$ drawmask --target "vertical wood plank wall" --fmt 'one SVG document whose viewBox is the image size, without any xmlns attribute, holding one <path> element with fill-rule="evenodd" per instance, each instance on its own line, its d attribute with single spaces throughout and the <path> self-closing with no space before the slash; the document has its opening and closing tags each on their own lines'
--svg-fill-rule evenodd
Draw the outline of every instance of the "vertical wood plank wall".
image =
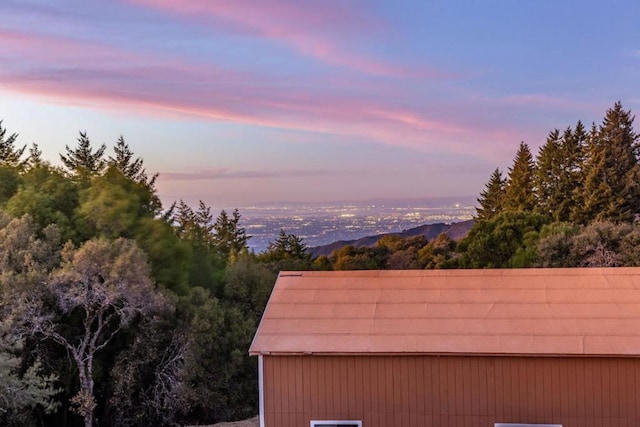
<svg viewBox="0 0 640 427">
<path fill-rule="evenodd" d="M 265 427 L 308 427 L 311 419 L 354 419 L 363 421 L 363 427 L 493 427 L 495 422 L 561 424 L 565 427 L 640 427 L 640 358 L 617 358 L 462 356 L 264 356 Z"/>
</svg>

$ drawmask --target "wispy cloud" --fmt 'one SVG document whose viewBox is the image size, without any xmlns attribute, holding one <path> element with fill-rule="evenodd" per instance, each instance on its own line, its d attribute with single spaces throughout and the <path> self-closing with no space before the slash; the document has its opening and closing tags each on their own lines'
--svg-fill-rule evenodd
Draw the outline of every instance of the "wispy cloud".
<svg viewBox="0 0 640 427">
<path fill-rule="evenodd" d="M 413 96 L 380 87 L 379 94 L 358 91 L 357 82 L 346 82 L 344 88 L 325 86 L 321 81 L 307 86 L 288 85 L 278 77 L 255 71 L 238 71 L 207 65 L 189 63 L 176 57 L 161 57 L 118 49 L 108 45 L 21 31 L 0 30 L 0 57 L 5 59 L 0 72 L 0 89 L 36 96 L 63 103 L 84 103 L 95 108 L 131 109 L 154 114 L 174 114 L 275 128 L 300 130 L 348 136 L 381 143 L 428 149 L 435 147 L 444 140 L 453 140 L 471 133 L 473 129 L 432 113 L 431 108 L 412 108 L 393 105 L 400 96 Z M 389 93 L 395 94 L 390 100 Z"/>
<path fill-rule="evenodd" d="M 219 180 L 224 179 L 254 179 L 277 178 L 291 178 L 314 177 L 344 175 L 346 172 L 341 172 L 325 170 L 289 170 L 267 171 L 234 171 L 226 169 L 213 169 L 194 172 L 162 172 L 159 176 L 159 180 L 184 181 Z"/>
<path fill-rule="evenodd" d="M 515 94 L 506 96 L 497 101 L 506 105 L 528 107 L 536 107 L 548 110 L 558 110 L 579 112 L 580 111 L 591 111 L 593 108 L 593 103 L 578 101 L 574 99 L 538 93 L 531 93 L 529 94 Z"/>
<path fill-rule="evenodd" d="M 366 12 L 372 8 L 367 2 L 356 0 L 348 2 L 337 0 L 245 0 L 223 1 L 195 0 L 127 0 L 137 5 L 162 10 L 174 16 L 185 16 L 193 22 L 199 22 L 219 30 L 221 26 L 230 31 L 274 41 L 290 48 L 301 54 L 326 63 L 343 66 L 374 75 L 450 77 L 450 75 L 425 67 L 409 67 L 363 53 L 362 46 L 357 42 L 362 38 L 383 40 L 387 29 L 383 22 Z"/>
</svg>

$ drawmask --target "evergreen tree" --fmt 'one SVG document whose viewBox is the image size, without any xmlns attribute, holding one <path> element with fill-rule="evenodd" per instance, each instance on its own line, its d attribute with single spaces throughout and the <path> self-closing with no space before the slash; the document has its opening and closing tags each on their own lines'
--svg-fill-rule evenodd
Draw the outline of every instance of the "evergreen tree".
<svg viewBox="0 0 640 427">
<path fill-rule="evenodd" d="M 34 168 L 42 166 L 44 162 L 42 158 L 42 152 L 37 144 L 33 143 L 29 150 L 29 156 L 27 160 L 27 164 L 29 168 Z"/>
<path fill-rule="evenodd" d="M 20 148 L 16 148 L 15 145 L 18 135 L 15 133 L 7 136 L 7 129 L 2 126 L 2 122 L 0 119 L 0 166 L 19 167 L 24 166 L 24 162 L 21 158 L 27 146 Z"/>
<path fill-rule="evenodd" d="M 496 168 L 490 178 L 488 183 L 485 185 L 486 189 L 480 193 L 480 198 L 477 199 L 480 205 L 481 206 L 476 208 L 478 221 L 489 220 L 504 210 L 505 188 L 505 181 L 500 170 Z"/>
<path fill-rule="evenodd" d="M 562 166 L 558 182 L 559 186 L 558 192 L 559 196 L 554 212 L 554 221 L 570 221 L 573 217 L 578 202 L 576 199 L 576 193 L 582 186 L 584 181 L 583 172 L 583 167 L 585 159 L 585 147 L 587 136 L 585 128 L 581 121 L 578 121 L 574 129 L 567 128 L 562 136 L 561 143 L 561 152 Z"/>
<path fill-rule="evenodd" d="M 562 175 L 564 161 L 559 129 L 556 129 L 549 133 L 546 143 L 541 147 L 536 161 L 535 176 L 535 181 L 537 205 L 537 209 L 541 214 L 555 217 L 555 211 L 563 197 L 560 186 L 560 179 Z"/>
<path fill-rule="evenodd" d="M 277 259 L 290 258 L 305 259 L 309 259 L 308 248 L 306 244 L 304 243 L 302 238 L 291 233 L 291 234 L 286 233 L 284 229 L 281 229 L 278 238 L 273 242 L 268 245 L 267 253 Z"/>
<path fill-rule="evenodd" d="M 124 176 L 129 179 L 146 187 L 152 196 L 149 205 L 150 211 L 157 215 L 160 214 L 162 207 L 161 201 L 156 194 L 155 182 L 157 178 L 158 174 L 154 174 L 151 178 L 149 178 L 144 167 L 144 160 L 140 157 L 134 158 L 134 154 L 125 142 L 124 138 L 120 136 L 114 148 L 115 157 L 110 156 L 106 161 L 106 165 L 110 168 L 115 168 Z"/>
<path fill-rule="evenodd" d="M 582 202 L 581 213 L 578 218 L 581 222 L 586 223 L 594 220 L 632 221 L 640 211 L 640 167 L 637 156 L 638 144 L 638 136 L 632 128 L 634 118 L 629 111 L 625 111 L 619 101 L 614 107 L 608 110 L 602 124 L 596 130 L 595 126 L 589 138 L 587 159 L 585 165 L 584 177 L 585 181 L 579 198 Z"/>
<path fill-rule="evenodd" d="M 523 211 L 506 211 L 489 220 L 476 223 L 464 239 L 459 242 L 457 249 L 460 253 L 460 257 L 456 259 L 457 266 L 463 268 L 513 268 L 518 260 L 516 256 L 520 250 L 526 248 L 531 233 L 539 232 L 542 226 L 548 222 L 548 218 L 534 213 Z"/>
<path fill-rule="evenodd" d="M 237 254 L 247 249 L 247 241 L 249 237 L 246 234 L 246 230 L 239 225 L 241 215 L 236 208 L 230 217 L 223 209 L 213 225 L 214 234 L 213 243 L 219 254 L 226 259 L 231 254 Z"/>
<path fill-rule="evenodd" d="M 143 160 L 139 157 L 133 158 L 134 154 L 125 142 L 123 137 L 120 136 L 114 148 L 115 157 L 109 156 L 107 163 L 108 166 L 112 166 L 119 170 L 126 177 L 135 181 L 139 181 L 147 177 L 143 165 Z"/>
<path fill-rule="evenodd" d="M 577 188 L 581 187 L 584 144 L 586 137 L 584 127 L 580 121 L 576 125 L 575 131 L 569 126 L 560 136 L 560 131 L 556 129 L 550 133 L 545 144 L 541 148 L 536 160 L 535 185 L 538 212 L 552 217 L 554 221 L 569 221 L 575 204 L 574 195 Z"/>
<path fill-rule="evenodd" d="M 172 222 L 179 237 L 184 240 L 189 241 L 192 246 L 210 250 L 215 248 L 213 237 L 215 232 L 213 219 L 210 208 L 200 200 L 197 212 L 195 211 L 182 200 L 175 207 L 175 213 L 172 218 Z"/>
<path fill-rule="evenodd" d="M 505 209 L 511 211 L 519 211 L 532 212 L 535 206 L 534 183 L 534 175 L 535 167 L 530 149 L 526 143 L 521 142 L 512 167 L 509 170 L 505 192 Z"/>
<path fill-rule="evenodd" d="M 309 270 L 313 268 L 312 258 L 308 247 L 302 238 L 292 233 L 286 233 L 284 229 L 281 229 L 278 237 L 275 241 L 270 242 L 266 250 L 257 256 L 257 260 L 262 263 L 273 272 L 277 274 L 278 272 L 283 270 L 290 271 Z"/>
<path fill-rule="evenodd" d="M 65 147 L 67 156 L 60 154 L 61 161 L 68 170 L 70 174 L 81 181 L 88 181 L 93 176 L 101 173 L 106 165 L 104 158 L 104 153 L 106 149 L 106 145 L 102 144 L 97 150 L 93 151 L 90 140 L 85 132 L 80 132 L 78 139 L 78 145 L 72 150 L 67 144 Z"/>
</svg>

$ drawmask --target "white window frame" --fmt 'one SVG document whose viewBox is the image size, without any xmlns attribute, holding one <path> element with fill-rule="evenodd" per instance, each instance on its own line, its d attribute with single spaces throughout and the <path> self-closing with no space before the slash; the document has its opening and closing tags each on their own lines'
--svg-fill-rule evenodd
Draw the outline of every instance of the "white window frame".
<svg viewBox="0 0 640 427">
<path fill-rule="evenodd" d="M 563 427 L 562 424 L 537 424 L 515 423 L 494 423 L 494 427 Z"/>
<path fill-rule="evenodd" d="M 310 422 L 310 427 L 321 427 L 328 424 L 331 425 L 355 425 L 358 427 L 362 427 L 362 421 L 352 420 L 313 420 L 311 421 Z"/>
</svg>

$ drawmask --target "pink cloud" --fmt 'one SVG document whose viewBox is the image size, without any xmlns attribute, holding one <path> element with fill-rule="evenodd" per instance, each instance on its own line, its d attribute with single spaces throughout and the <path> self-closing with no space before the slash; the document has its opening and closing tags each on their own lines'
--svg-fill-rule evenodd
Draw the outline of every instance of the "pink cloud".
<svg viewBox="0 0 640 427">
<path fill-rule="evenodd" d="M 450 151 L 486 153 L 478 144 L 470 146 L 470 142 L 491 134 L 494 130 L 486 124 L 462 121 L 452 106 L 448 111 L 436 102 L 434 107 L 410 107 L 394 105 L 415 95 L 386 87 L 374 93 L 359 93 L 356 81 L 347 88 L 332 87 L 330 91 L 322 84 L 293 87 L 271 84 L 269 76 L 248 72 L 242 72 L 206 65 L 187 64 L 171 57 L 158 57 L 114 49 L 108 46 L 49 36 L 41 36 L 15 31 L 0 31 L 0 56 L 11 59 L 0 70 L 0 89 L 38 97 L 60 103 L 81 103 L 96 108 L 133 111 L 154 115 L 180 115 L 280 129 L 315 132 L 341 136 L 356 141 L 368 141 L 429 151 Z"/>
<path fill-rule="evenodd" d="M 346 174 L 334 171 L 326 170 L 288 170 L 266 171 L 233 171 L 226 169 L 212 169 L 193 172 L 162 172 L 159 176 L 160 180 L 181 181 L 220 180 L 218 179 L 254 179 L 277 178 L 290 178 L 313 177 L 342 175 Z"/>
<path fill-rule="evenodd" d="M 132 3 L 188 17 L 193 20 L 207 24 L 219 24 L 226 25 L 230 30 L 254 35 L 281 43 L 300 53 L 326 63 L 343 66 L 371 74 L 378 75 L 405 76 L 450 77 L 452 76 L 426 67 L 410 68 L 396 64 L 363 54 L 356 44 L 359 38 L 380 35 L 386 31 L 385 26 L 366 12 L 370 6 L 365 2 L 357 1 L 347 2 L 335 0 L 241 0 L 227 1 L 193 0 L 128 0 Z"/>
</svg>

